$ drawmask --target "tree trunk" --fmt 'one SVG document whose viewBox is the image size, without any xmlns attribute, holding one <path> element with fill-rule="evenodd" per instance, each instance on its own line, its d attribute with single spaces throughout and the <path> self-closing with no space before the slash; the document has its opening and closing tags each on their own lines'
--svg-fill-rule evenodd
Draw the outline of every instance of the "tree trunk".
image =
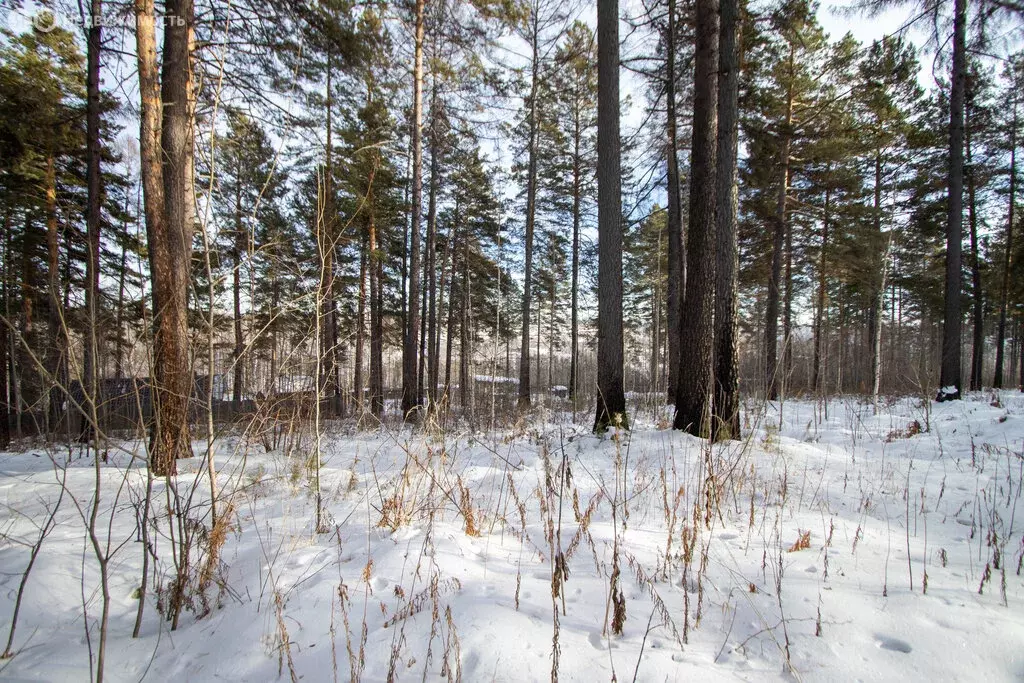
<svg viewBox="0 0 1024 683">
<path fill-rule="evenodd" d="M 234 334 L 232 403 L 235 410 L 240 410 L 243 390 L 243 357 L 245 346 L 241 308 L 241 276 L 242 254 L 246 246 L 242 217 L 241 194 L 242 174 L 241 161 L 239 157 L 236 171 L 235 204 L 235 227 L 234 244 L 232 250 L 233 267 L 232 272 L 233 307 L 233 318 Z M 210 368 L 211 375 L 214 370 Z"/>
<path fill-rule="evenodd" d="M 1010 136 L 1010 167 L 1008 216 L 1005 232 L 1005 246 L 1003 262 L 1003 271 L 1000 292 L 1000 307 L 998 327 L 993 387 L 998 389 L 1003 387 L 1003 378 L 1004 351 L 1009 293 L 1010 271 L 1012 256 L 1014 219 L 1015 215 L 1016 180 L 1016 154 L 1018 121 L 1017 116 L 1017 100 L 1018 94 L 1014 90 L 1013 101 L 1012 126 Z"/>
<path fill-rule="evenodd" d="M 189 32 L 192 16 L 191 0 L 170 0 L 166 6 L 162 92 L 157 70 L 154 5 L 151 0 L 136 0 L 136 26 L 141 113 L 140 118 L 140 158 L 152 287 L 154 335 L 153 421 L 150 439 L 151 468 L 157 476 L 175 474 L 177 458 L 191 456 L 188 416 L 188 400 L 192 390 L 187 343 L 187 296 L 191 250 L 191 199 L 185 196 L 190 184 L 192 144 L 188 81 L 190 76 Z"/>
<path fill-rule="evenodd" d="M 436 263 L 437 197 L 440 181 L 440 143 L 438 127 L 440 111 L 437 78 L 436 73 L 432 79 L 430 138 L 431 156 L 427 222 L 426 261 L 428 296 L 427 326 L 429 331 L 428 336 L 428 358 L 427 389 L 428 405 L 432 409 L 437 400 L 437 390 L 439 366 L 437 355 L 439 337 L 437 325 L 437 286 Z"/>
<path fill-rule="evenodd" d="M 126 286 L 127 252 L 127 244 L 123 244 L 121 254 L 118 276 L 118 293 L 115 324 L 114 371 L 115 377 L 119 379 L 125 377 L 124 360 L 124 331 L 123 327 L 124 305 Z"/>
<path fill-rule="evenodd" d="M 667 78 L 666 86 L 667 188 L 668 199 L 667 206 L 668 251 L 667 296 L 668 382 L 667 399 L 674 402 L 677 385 L 680 354 L 682 299 L 685 283 L 686 265 L 685 260 L 677 147 L 678 147 L 676 100 L 676 71 L 675 56 L 676 26 L 676 0 L 668 0 L 668 23 L 665 49 Z"/>
<path fill-rule="evenodd" d="M 879 257 L 877 280 L 872 295 L 872 307 L 869 317 L 869 334 L 873 413 L 878 414 L 878 400 L 881 376 L 881 352 L 882 318 L 884 311 L 884 293 L 886 285 L 889 249 L 887 245 Z M 880 152 L 876 152 L 874 163 L 874 176 L 873 209 L 874 235 L 880 246 L 883 238 L 881 221 L 882 213 L 881 205 L 882 187 L 882 161 Z"/>
<path fill-rule="evenodd" d="M 365 318 L 367 291 L 367 242 L 362 240 L 360 250 L 358 296 L 356 318 L 356 340 L 353 377 L 354 407 L 361 417 L 364 407 L 364 376 Z"/>
<path fill-rule="evenodd" d="M 597 379 L 598 391 L 594 431 L 600 432 L 617 423 L 628 428 L 623 382 L 622 257 L 621 172 L 619 117 L 620 110 L 619 87 L 619 61 L 618 0 L 598 0 L 597 12 L 598 32 L 598 264 Z"/>
<path fill-rule="evenodd" d="M 8 205 L 4 217 L 4 239 L 2 259 L 2 272 L 0 272 L 0 285 L 3 289 L 3 312 L 4 320 L 0 322 L 0 451 L 8 449 L 10 443 L 10 397 L 11 391 L 9 353 L 10 338 L 8 325 L 13 323 L 10 309 L 11 265 L 10 237 L 13 211 Z"/>
<path fill-rule="evenodd" d="M 979 245 L 977 225 L 976 182 L 975 169 L 973 164 L 971 126 L 973 125 L 973 97 L 969 92 L 966 98 L 965 152 L 966 156 L 965 174 L 967 183 L 968 203 L 968 219 L 971 255 L 972 301 L 972 320 L 973 326 L 971 368 L 969 386 L 973 392 L 982 389 L 982 381 L 984 346 L 984 306 L 980 266 Z"/>
<path fill-rule="evenodd" d="M 163 231 L 150 247 L 154 297 L 155 338 L 154 343 L 156 423 L 151 439 L 154 468 L 157 474 L 174 472 L 174 459 L 192 456 L 190 437 L 188 407 L 193 385 L 189 363 L 187 309 L 193 223 L 192 172 L 193 136 L 189 82 L 191 77 L 190 32 L 193 13 L 192 0 L 170 0 L 165 3 L 163 58 L 160 101 L 164 111 L 159 141 L 163 152 Z"/>
<path fill-rule="evenodd" d="M 370 267 L 371 312 L 370 349 L 370 370 L 369 375 L 371 412 L 380 419 L 383 417 L 383 305 L 383 271 L 382 254 L 378 253 L 376 224 L 372 201 L 370 201 L 371 213 L 369 219 L 368 237 L 369 243 Z"/>
<path fill-rule="evenodd" d="M 783 248 L 787 231 L 787 199 L 790 174 L 790 154 L 794 97 L 793 88 L 793 79 L 795 47 L 791 44 L 789 49 L 788 68 L 789 77 L 787 87 L 785 120 L 781 132 L 782 136 L 779 161 L 780 181 L 777 196 L 774 223 L 771 269 L 767 300 L 767 312 L 765 332 L 766 356 L 766 396 L 770 401 L 778 398 L 780 380 L 778 376 L 778 341 L 777 336 Z"/>
<path fill-rule="evenodd" d="M 423 79 L 424 0 L 416 0 L 415 7 L 414 68 L 413 75 L 414 79 L 412 121 L 412 187 L 409 270 L 409 287 L 406 311 L 407 317 L 407 326 L 403 347 L 403 385 L 402 412 L 406 419 L 416 419 L 421 402 L 418 387 L 418 364 L 417 345 L 420 323 L 419 315 L 420 283 L 420 235 L 422 195 L 422 96 Z"/>
<path fill-rule="evenodd" d="M 661 260 L 663 231 L 659 230 L 657 238 L 656 261 L 656 275 L 650 295 L 651 317 L 651 340 L 649 366 L 650 384 L 648 390 L 652 395 L 658 391 L 658 380 L 660 360 L 661 322 L 661 303 L 662 299 L 661 282 Z M 554 331 L 554 295 L 552 295 L 552 336 Z"/>
<path fill-rule="evenodd" d="M 85 298 L 88 328 L 84 345 L 83 371 L 87 402 L 101 403 L 101 398 L 98 394 L 99 380 L 98 360 L 99 356 L 99 340 L 97 334 L 97 327 L 99 311 L 100 229 L 102 194 L 101 178 L 100 121 L 100 68 L 102 0 L 90 0 L 90 23 L 87 35 L 87 123 L 86 139 L 87 209 L 86 213 L 87 235 L 87 248 Z M 82 421 L 81 441 L 89 441 L 95 433 L 87 415 Z"/>
<path fill-rule="evenodd" d="M 792 316 L 793 282 L 792 272 L 793 268 L 793 223 L 787 220 L 785 240 L 785 256 L 783 302 L 782 368 L 779 384 L 781 392 L 784 398 L 788 389 L 792 371 Z"/>
<path fill-rule="evenodd" d="M 1018 364 L 1019 374 L 1019 388 L 1021 392 L 1024 392 L 1024 338 L 1020 338 L 1018 341 L 1019 360 Z M 1018 319 L 1018 337 L 1024 332 L 1024 318 Z"/>
<path fill-rule="evenodd" d="M 56 202 L 56 181 L 55 160 L 52 154 L 46 159 L 45 182 L 45 197 L 47 249 L 48 299 L 48 325 L 49 339 L 47 365 L 48 378 L 45 383 L 47 395 L 47 428 L 50 433 L 56 432 L 63 412 L 64 394 L 60 387 L 67 387 L 67 353 L 69 349 L 64 308 L 61 296 L 62 289 L 61 282 L 57 207 Z"/>
<path fill-rule="evenodd" d="M 449 286 L 447 317 L 446 348 L 445 375 L 445 383 L 444 398 L 450 406 L 452 402 L 451 389 L 453 346 L 456 322 L 455 319 L 455 299 L 456 283 L 457 279 L 454 274 L 454 269 L 455 265 L 453 260 L 452 271 Z"/>
<path fill-rule="evenodd" d="M 333 174 L 333 54 L 328 50 L 326 70 L 326 137 L 323 193 L 323 214 L 318 236 L 318 246 L 321 268 L 318 291 L 321 309 L 321 357 L 318 400 L 328 396 L 329 414 L 340 415 L 340 400 L 337 315 L 335 297 L 334 261 L 338 240 L 337 212 L 334 205 Z"/>
<path fill-rule="evenodd" d="M 826 186 L 824 203 L 822 235 L 818 267 L 818 282 L 814 331 L 814 349 L 813 390 L 816 395 L 823 395 L 826 388 L 826 382 L 823 372 L 823 351 L 825 331 L 824 323 L 825 319 L 825 310 L 827 303 L 827 261 L 831 214 L 831 188 Z"/>
<path fill-rule="evenodd" d="M 523 296 L 521 309 L 522 317 L 522 326 L 518 397 L 518 406 L 521 411 L 531 407 L 530 348 L 529 350 L 533 251 L 536 205 L 537 183 L 537 160 L 538 148 L 537 101 L 540 63 L 539 46 L 539 18 L 534 8 L 531 18 L 531 46 L 532 52 L 530 101 L 528 127 L 528 163 L 526 219 L 524 245 L 525 254 Z"/>
<path fill-rule="evenodd" d="M 966 64 L 966 27 L 967 15 L 966 0 L 954 0 L 953 68 L 950 100 L 949 161 L 946 242 L 945 297 L 942 342 L 940 385 L 937 401 L 960 399 L 961 379 L 962 328 L 960 295 L 961 291 L 961 263 L 964 159 L 963 155 Z"/>
<path fill-rule="evenodd" d="M 270 359 L 269 380 L 267 394 L 271 397 L 275 396 L 278 390 L 278 372 L 279 334 L 280 324 L 278 320 L 280 313 L 280 285 L 276 270 L 272 282 L 271 287 L 270 320 L 274 321 L 270 329 Z"/>
<path fill-rule="evenodd" d="M 426 375 L 428 362 L 427 347 L 427 318 L 428 308 L 429 280 L 427 276 L 427 264 L 430 256 L 423 254 L 421 259 L 422 265 L 420 296 L 420 319 L 417 379 L 417 394 L 420 398 L 421 406 L 425 396 Z"/>
<path fill-rule="evenodd" d="M 571 335 L 570 372 L 568 390 L 575 414 L 579 388 L 579 286 L 581 212 L 583 173 L 582 162 L 582 126 L 580 109 L 577 102 L 573 119 L 573 194 L 572 209 L 573 221 L 571 291 Z"/>
<path fill-rule="evenodd" d="M 547 387 L 550 389 L 553 385 L 553 361 L 554 339 L 556 330 L 555 319 L 556 287 L 552 287 L 549 293 L 548 308 L 549 315 L 548 334 L 548 365 Z"/>
<path fill-rule="evenodd" d="M 739 36 L 740 17 L 738 0 L 720 0 L 717 152 L 715 184 L 716 217 L 715 338 L 713 419 L 714 438 L 739 440 L 741 436 L 740 419 L 737 331 L 738 311 L 738 271 L 737 222 L 738 200 L 737 175 L 738 134 Z"/>
<path fill-rule="evenodd" d="M 468 239 L 463 242 L 462 275 L 462 296 L 460 304 L 461 315 L 460 330 L 460 366 L 459 373 L 460 405 L 465 412 L 470 408 L 469 398 L 469 391 L 470 321 L 469 309 L 470 303 L 469 290 L 469 273 L 468 262 L 469 258 Z"/>
<path fill-rule="evenodd" d="M 719 64 L 718 0 L 697 0 L 695 7 L 696 17 L 696 39 L 694 65 L 694 88 L 689 209 L 687 239 L 687 276 L 683 299 L 683 321 L 680 348 L 679 371 L 674 427 L 696 436 L 710 437 L 713 347 L 714 343 L 715 241 L 717 111 Z"/>
<path fill-rule="evenodd" d="M 12 378 L 16 409 L 16 436 L 20 439 L 23 435 L 23 420 L 27 407 L 36 404 L 40 391 L 39 383 L 33 379 L 39 377 L 39 372 L 26 372 L 26 368 L 33 367 L 24 345 L 16 345 L 12 336 L 10 352 L 11 356 Z M 36 332 L 34 308 L 35 304 L 35 293 L 38 289 L 37 282 L 37 271 L 29 250 L 23 248 L 21 256 L 21 337 L 30 344 L 35 343 Z M 26 235 L 31 228 L 31 214 L 26 212 L 24 218 L 24 230 Z M 8 243 L 8 254 L 13 250 Z"/>
</svg>

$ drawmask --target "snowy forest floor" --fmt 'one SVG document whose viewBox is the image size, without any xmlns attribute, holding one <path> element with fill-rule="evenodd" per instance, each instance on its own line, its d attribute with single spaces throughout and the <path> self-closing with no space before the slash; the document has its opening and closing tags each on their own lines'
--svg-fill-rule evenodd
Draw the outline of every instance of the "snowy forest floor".
<svg viewBox="0 0 1024 683">
<path fill-rule="evenodd" d="M 283 433 L 269 452 L 258 434 L 234 434 L 216 440 L 221 526 L 211 530 L 204 441 L 195 441 L 196 458 L 180 462 L 176 485 L 183 528 L 193 538 L 181 616 L 175 631 L 164 617 L 173 601 L 176 548 L 169 539 L 167 482 L 155 480 L 149 530 L 158 589 L 147 589 L 139 638 L 133 639 L 144 553 L 139 531 L 147 479 L 140 444 L 125 441 L 105 454 L 95 528 L 103 555 L 108 535 L 110 612 L 104 669 L 107 680 L 465 680 L 536 681 L 552 676 L 553 654 L 562 680 L 927 680 L 1018 680 L 1024 677 L 1023 503 L 1018 514 L 1024 470 L 1024 395 L 1008 391 L 940 405 L 902 397 L 879 408 L 851 396 L 822 403 L 791 401 L 773 406 L 745 414 L 748 439 L 709 448 L 706 442 L 665 428 L 669 415 L 637 414 L 633 433 L 595 437 L 565 414 L 539 412 L 531 421 L 500 433 L 431 430 L 358 432 L 343 424 L 328 426 L 320 441 L 323 527 L 317 534 L 313 433 Z M 101 602 L 100 565 L 87 533 L 96 486 L 95 463 L 76 446 L 35 447 L 0 455 L 0 636 L 5 641 L 24 568 L 53 510 L 57 512 L 27 581 L 11 658 L 0 662 L 0 680 L 87 680 L 99 649 Z M 617 607 L 609 598 L 614 583 L 626 609 L 622 636 L 610 634 Z"/>
</svg>

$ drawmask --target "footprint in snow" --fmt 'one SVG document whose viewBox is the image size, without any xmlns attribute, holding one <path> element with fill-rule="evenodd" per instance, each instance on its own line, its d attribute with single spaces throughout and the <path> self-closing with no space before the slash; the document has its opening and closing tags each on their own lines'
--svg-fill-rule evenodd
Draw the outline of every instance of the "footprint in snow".
<svg viewBox="0 0 1024 683">
<path fill-rule="evenodd" d="M 912 651 L 912 647 L 909 643 L 897 638 L 886 636 L 876 636 L 876 646 L 882 649 L 908 654 Z"/>
</svg>

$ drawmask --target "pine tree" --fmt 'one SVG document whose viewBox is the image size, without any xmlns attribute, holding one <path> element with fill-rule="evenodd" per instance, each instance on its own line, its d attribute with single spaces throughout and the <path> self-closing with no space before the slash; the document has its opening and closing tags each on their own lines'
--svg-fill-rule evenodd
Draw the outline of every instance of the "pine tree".
<svg viewBox="0 0 1024 683">
<path fill-rule="evenodd" d="M 600 433 L 614 425 L 628 428 L 623 381 L 622 262 L 621 151 L 619 125 L 619 75 L 618 0 L 598 0 L 598 112 L 597 119 L 598 153 L 597 175 L 598 185 L 598 255 L 597 388 L 597 404 L 594 431 Z"/>
<path fill-rule="evenodd" d="M 719 38 L 718 0 L 698 0 L 696 5 L 693 120 L 692 127 L 690 193 L 687 233 L 687 263 L 684 293 L 681 331 L 678 384 L 676 393 L 674 427 L 698 436 L 711 437 L 711 405 L 714 332 L 715 259 L 716 227 L 715 221 L 718 106 Z"/>
<path fill-rule="evenodd" d="M 1014 243 L 1017 193 L 1017 150 L 1021 137 L 1020 94 L 1024 86 L 1024 55 L 1017 53 L 1004 70 L 1004 79 L 1006 83 L 1006 91 L 1009 95 L 1008 117 L 1003 122 L 1004 132 L 1002 138 L 1005 142 L 1004 153 L 1008 151 L 1009 163 L 1006 172 L 1008 176 L 1007 187 L 1007 206 L 1003 244 L 1002 274 L 999 295 L 999 312 L 993 387 L 997 389 L 1002 388 L 1004 381 L 1004 373 L 1006 333 L 1009 301 L 1011 270 Z"/>
<path fill-rule="evenodd" d="M 740 440 L 740 426 L 737 299 L 738 292 L 737 205 L 737 174 L 740 61 L 740 3 L 736 0 L 720 0 L 718 97 L 717 106 L 718 125 L 716 147 L 715 209 L 716 271 L 715 275 L 714 344 L 714 380 L 712 436 L 716 440 L 729 439 Z"/>
<path fill-rule="evenodd" d="M 883 194 L 893 194 L 898 187 L 897 169 L 906 163 L 907 151 L 906 139 L 922 95 L 917 82 L 918 64 L 912 48 L 896 38 L 872 44 L 859 66 L 855 91 L 862 110 L 862 139 L 866 147 L 867 162 L 872 169 L 871 202 L 872 230 L 867 239 L 873 253 L 869 257 L 868 289 L 871 305 L 868 314 L 868 338 L 870 342 L 870 378 L 876 412 L 882 373 L 882 321 L 895 226 L 887 219 L 894 211 L 883 206 Z"/>
</svg>

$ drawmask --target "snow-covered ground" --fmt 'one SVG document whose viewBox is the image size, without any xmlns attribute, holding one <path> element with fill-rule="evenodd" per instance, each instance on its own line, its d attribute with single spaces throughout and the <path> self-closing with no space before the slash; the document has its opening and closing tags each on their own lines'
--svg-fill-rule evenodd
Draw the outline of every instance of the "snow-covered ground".
<svg viewBox="0 0 1024 683">
<path fill-rule="evenodd" d="M 153 482 L 151 538 L 161 590 L 147 589 L 139 637 L 133 640 L 144 551 L 138 525 L 147 482 L 136 443 L 110 449 L 103 464 L 95 530 L 108 564 L 110 607 L 104 667 L 107 680 L 407 680 L 542 680 L 551 676 L 555 638 L 562 680 L 758 680 L 793 677 L 804 680 L 1019 680 L 1024 677 L 1024 582 L 1021 572 L 1024 507 L 1017 513 L 1024 473 L 1024 397 L 1016 391 L 939 404 L 900 398 L 878 411 L 852 397 L 823 405 L 795 400 L 778 407 L 745 415 L 750 439 L 708 449 L 705 442 L 663 428 L 668 416 L 637 415 L 633 434 L 598 438 L 559 415 L 542 416 L 513 432 L 495 434 L 327 431 L 321 441 L 320 487 L 326 528 L 316 533 L 312 434 L 288 435 L 269 453 L 257 437 L 227 436 L 215 442 L 221 515 L 231 523 L 211 533 L 203 441 L 196 441 L 196 459 L 180 462 L 176 490 L 195 540 L 183 613 L 175 630 L 163 617 L 173 594 L 175 547 L 168 535 L 169 493 L 163 480 Z M 22 574 L 65 480 L 66 490 L 26 585 L 11 658 L 0 662 L 0 680 L 86 680 L 100 648 L 100 565 L 86 532 L 97 480 L 93 460 L 63 446 L 0 455 L 0 647 L 5 640 Z M 613 582 L 626 612 L 622 635 L 611 635 Z M 219 534 L 219 562 L 206 562 Z"/>
</svg>

